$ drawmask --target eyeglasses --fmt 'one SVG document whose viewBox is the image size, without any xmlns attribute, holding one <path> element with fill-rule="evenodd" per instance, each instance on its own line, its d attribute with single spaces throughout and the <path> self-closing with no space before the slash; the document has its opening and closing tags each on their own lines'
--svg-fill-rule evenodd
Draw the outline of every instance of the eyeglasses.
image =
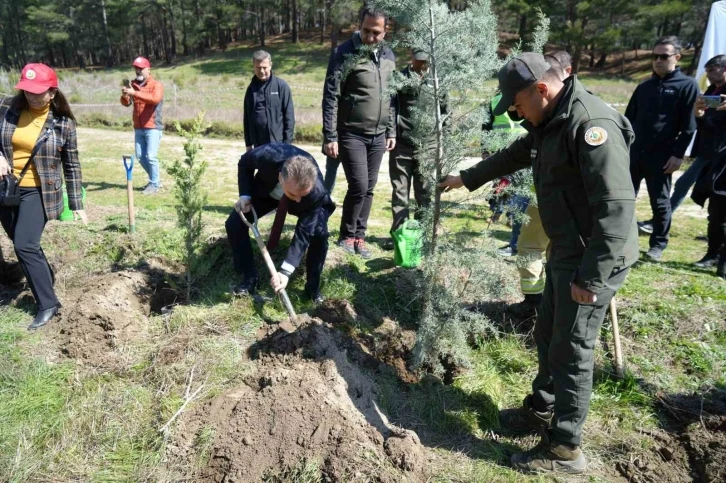
<svg viewBox="0 0 726 483">
<path fill-rule="evenodd" d="M 671 57 L 677 55 L 677 54 L 673 53 L 675 54 L 652 54 L 652 60 L 655 61 L 660 60 L 665 61 L 669 59 Z"/>
</svg>

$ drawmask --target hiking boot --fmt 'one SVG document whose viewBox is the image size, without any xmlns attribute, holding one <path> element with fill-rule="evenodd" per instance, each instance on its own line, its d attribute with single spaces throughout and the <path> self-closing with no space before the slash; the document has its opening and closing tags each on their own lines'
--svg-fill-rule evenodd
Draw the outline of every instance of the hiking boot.
<svg viewBox="0 0 726 483">
<path fill-rule="evenodd" d="M 718 261 L 718 255 L 712 255 L 707 253 L 702 259 L 692 265 L 698 268 L 705 269 L 711 268 L 717 265 Z"/>
<path fill-rule="evenodd" d="M 645 253 L 644 257 L 648 260 L 652 262 L 660 262 L 662 257 L 663 251 L 663 249 L 656 247 L 652 247 Z"/>
<path fill-rule="evenodd" d="M 355 243 L 355 239 L 353 238 L 344 238 L 346 239 L 342 239 L 338 240 L 337 245 L 343 249 L 346 252 L 350 254 L 354 254 L 356 253 L 354 245 Z"/>
<path fill-rule="evenodd" d="M 542 440 L 535 447 L 530 450 L 514 454 L 511 458 L 513 468 L 526 473 L 551 473 L 580 474 L 585 472 L 587 466 L 587 462 L 585 457 L 579 446 L 573 446 L 551 440 L 547 431 L 542 431 Z"/>
<path fill-rule="evenodd" d="M 140 193 L 146 195 L 150 195 L 157 194 L 159 191 L 159 187 L 150 183 L 143 189 L 144 190 Z"/>
<path fill-rule="evenodd" d="M 359 255 L 364 259 L 369 259 L 373 256 L 370 251 L 367 247 L 363 238 L 355 238 L 354 248 L 355 252 Z"/>
<path fill-rule="evenodd" d="M 498 252 L 501 256 L 506 257 L 512 257 L 516 255 L 517 255 L 517 249 L 511 246 L 512 245 L 508 245 L 499 249 L 498 248 Z"/>
<path fill-rule="evenodd" d="M 549 428 L 553 415 L 552 411 L 539 412 L 532 405 L 532 394 L 526 396 L 521 407 L 502 410 L 499 414 L 499 422 L 501 428 L 513 433 L 523 433 L 536 432 L 542 429 Z"/>
<path fill-rule="evenodd" d="M 648 220 L 648 221 L 641 222 L 637 222 L 639 232 L 642 234 L 647 234 L 649 235 L 653 233 L 653 227 L 652 220 Z"/>
<path fill-rule="evenodd" d="M 382 244 L 382 248 L 387 251 L 394 250 L 394 243 L 393 239 L 386 239 Z"/>
<path fill-rule="evenodd" d="M 256 290 L 257 284 L 257 279 L 254 277 L 249 277 L 244 279 L 240 284 L 232 288 L 232 294 L 235 296 L 240 297 L 249 295 L 250 296 L 254 295 Z"/>
</svg>

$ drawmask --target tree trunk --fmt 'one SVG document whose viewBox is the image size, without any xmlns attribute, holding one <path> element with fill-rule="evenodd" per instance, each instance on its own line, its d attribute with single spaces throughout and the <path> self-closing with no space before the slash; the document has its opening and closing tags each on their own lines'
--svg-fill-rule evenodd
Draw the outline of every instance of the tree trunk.
<svg viewBox="0 0 726 483">
<path fill-rule="evenodd" d="M 171 43 L 171 53 L 170 55 L 172 63 L 177 55 L 177 47 L 175 26 L 174 7 L 174 2 L 170 0 L 168 9 L 169 17 L 169 31 Z"/>
<path fill-rule="evenodd" d="M 326 24 L 327 10 L 327 6 L 325 0 L 322 2 L 323 6 L 320 19 L 320 23 L 321 27 L 320 32 L 320 44 L 323 45 L 325 41 Z"/>
<path fill-rule="evenodd" d="M 105 43 L 106 53 L 106 66 L 110 68 L 113 64 L 112 50 L 110 39 L 107 18 L 107 14 L 105 4 L 105 0 L 101 0 L 102 18 Z"/>
<path fill-rule="evenodd" d="M 524 39 L 523 38 L 526 32 L 527 24 L 527 15 L 528 14 L 524 13 L 520 16 L 519 23 L 518 34 L 520 39 Z"/>
<path fill-rule="evenodd" d="M 300 22 L 298 9 L 299 7 L 298 0 L 292 0 L 292 43 L 299 43 L 299 22 Z"/>
<path fill-rule="evenodd" d="M 187 29 L 186 18 L 186 12 L 184 6 L 184 0 L 180 0 L 181 13 L 182 27 L 182 36 L 183 52 L 185 56 L 189 55 L 189 50 Z"/>
<path fill-rule="evenodd" d="M 265 47 L 265 24 L 264 13 L 265 9 L 263 5 L 259 5 L 258 8 L 259 15 L 258 16 L 258 31 L 260 43 L 260 47 Z"/>
<path fill-rule="evenodd" d="M 599 59 L 595 67 L 599 70 L 602 70 L 605 66 L 607 58 L 607 53 L 608 52 L 602 51 Z"/>
</svg>

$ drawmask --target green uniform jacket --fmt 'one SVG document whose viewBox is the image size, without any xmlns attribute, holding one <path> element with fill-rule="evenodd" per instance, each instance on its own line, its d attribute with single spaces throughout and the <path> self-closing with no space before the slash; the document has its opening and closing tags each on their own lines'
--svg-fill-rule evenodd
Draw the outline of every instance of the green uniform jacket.
<svg viewBox="0 0 726 483">
<path fill-rule="evenodd" d="M 542 223 L 552 245 L 549 263 L 554 268 L 573 269 L 573 282 L 597 294 L 615 269 L 631 266 L 638 258 L 638 236 L 635 215 L 635 197 L 629 169 L 629 148 L 635 136 L 628 120 L 591 93 L 587 92 L 574 75 L 566 80 L 563 95 L 550 117 L 537 127 L 525 120 L 522 124 L 529 133 L 518 139 L 505 149 L 461 173 L 463 183 L 471 191 L 498 177 L 532 166 Z"/>
</svg>

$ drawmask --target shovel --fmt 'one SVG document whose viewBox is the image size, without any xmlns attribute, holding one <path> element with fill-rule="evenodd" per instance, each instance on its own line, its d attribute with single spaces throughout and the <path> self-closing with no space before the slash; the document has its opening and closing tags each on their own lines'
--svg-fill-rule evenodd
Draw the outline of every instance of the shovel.
<svg viewBox="0 0 726 483">
<path fill-rule="evenodd" d="M 609 308 L 611 319 L 613 332 L 615 365 L 616 375 L 618 379 L 624 379 L 624 368 L 620 337 L 616 302 L 614 296 L 610 301 Z"/>
<path fill-rule="evenodd" d="M 134 156 L 127 156 L 122 156 L 125 169 L 126 170 L 127 184 L 128 211 L 129 219 L 129 229 L 130 233 L 135 233 L 135 223 L 134 202 L 133 193 L 132 172 L 134 164 Z"/>
<path fill-rule="evenodd" d="M 261 252 L 267 268 L 271 276 L 273 276 L 278 273 L 263 240 L 258 228 L 258 217 L 253 206 L 251 208 L 254 220 L 253 224 L 245 217 L 243 213 L 238 213 L 244 223 L 250 228 L 254 236 L 258 246 Z M 289 315 L 291 321 L 297 322 L 297 316 L 286 292 L 283 288 L 278 293 L 283 304 Z"/>
</svg>

